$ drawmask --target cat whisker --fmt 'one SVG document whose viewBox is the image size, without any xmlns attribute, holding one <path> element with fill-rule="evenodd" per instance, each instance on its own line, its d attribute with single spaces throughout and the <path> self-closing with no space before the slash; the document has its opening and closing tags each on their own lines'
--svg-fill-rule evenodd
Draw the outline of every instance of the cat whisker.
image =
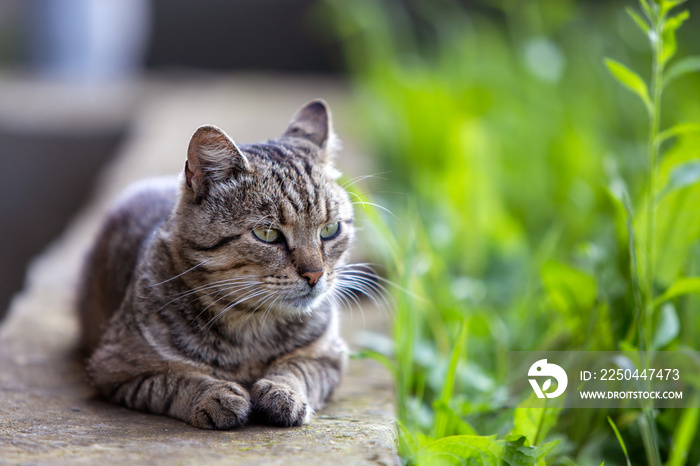
<svg viewBox="0 0 700 466">
<path fill-rule="evenodd" d="M 280 293 L 277 293 L 277 295 L 273 301 L 269 304 L 264 313 L 263 317 L 264 317 L 265 320 L 267 316 L 271 311 L 271 310 L 274 305 L 282 296 Z"/>
<path fill-rule="evenodd" d="M 338 294 L 336 296 L 340 297 L 344 302 L 348 308 L 352 308 L 354 303 L 355 307 L 361 308 L 361 304 L 357 296 L 353 293 L 351 289 L 347 288 L 345 283 L 339 281 L 339 282 L 333 291 Z"/>
<path fill-rule="evenodd" d="M 374 271 L 365 264 L 356 264 L 353 266 L 342 266 L 336 269 L 338 280 L 338 287 L 350 296 L 355 297 L 353 290 L 366 296 L 383 312 L 391 312 L 392 306 L 387 298 L 391 296 L 381 282 L 383 281 L 388 284 L 395 285 L 390 281 L 379 277 Z"/>
<path fill-rule="evenodd" d="M 371 269 L 374 267 L 378 267 L 381 265 L 377 263 L 363 262 L 353 262 L 355 263 L 351 263 L 340 265 L 335 268 L 336 270 L 350 268 L 364 268 Z"/>
<path fill-rule="evenodd" d="M 157 309 L 148 316 L 149 319 L 166 307 L 175 302 L 181 299 L 204 290 L 208 289 L 217 288 L 215 291 L 201 295 L 189 303 L 193 303 L 199 300 L 212 294 L 219 293 L 223 291 L 227 291 L 225 287 L 232 285 L 248 285 L 252 286 L 258 284 L 258 282 L 248 282 L 246 283 L 224 283 L 214 286 L 201 286 L 187 292 L 182 293 L 178 295 L 173 299 L 166 303 L 164 305 Z"/>
<path fill-rule="evenodd" d="M 375 174 L 366 175 L 360 176 L 355 177 L 347 181 L 340 186 L 345 189 L 357 183 L 366 179 L 372 178 L 376 178 L 382 180 L 387 181 L 386 179 L 379 176 L 380 175 L 391 173 L 387 171 L 388 172 L 382 172 Z"/>
<path fill-rule="evenodd" d="M 349 299 L 345 296 L 344 291 L 339 288 L 335 288 L 331 297 L 333 299 L 337 302 L 340 301 L 339 305 L 340 304 L 349 309 L 352 309 L 352 304 Z"/>
<path fill-rule="evenodd" d="M 354 314 L 353 309 L 359 309 L 362 320 L 363 327 L 366 327 L 366 322 L 365 311 L 364 307 L 360 305 L 360 299 L 353 293 L 348 290 L 341 289 L 340 293 L 343 295 L 347 295 L 346 300 L 351 301 L 356 304 L 355 308 L 349 306 L 350 313 L 352 317 Z"/>
<path fill-rule="evenodd" d="M 341 274 L 338 279 L 352 286 L 361 286 L 370 289 L 378 294 L 383 295 L 387 295 L 389 294 L 386 288 L 381 283 L 374 280 L 374 277 L 368 277 L 360 275 L 354 275 L 349 274 L 342 276 Z"/>
<path fill-rule="evenodd" d="M 373 280 L 376 280 L 404 293 L 414 299 L 423 303 L 428 303 L 427 299 L 418 295 L 407 289 L 377 274 L 370 266 L 374 264 L 366 263 L 357 263 L 355 264 L 348 264 L 336 268 L 336 271 L 341 275 L 346 275 L 353 274 L 365 276 Z"/>
<path fill-rule="evenodd" d="M 215 297 L 215 298 L 219 296 L 222 292 L 227 291 L 224 289 L 218 289 L 195 297 L 195 298 L 187 302 L 187 306 L 188 306 L 192 305 L 198 301 L 211 296 Z"/>
<path fill-rule="evenodd" d="M 366 267 L 360 268 L 341 268 L 336 271 L 339 278 L 352 279 L 360 280 L 366 283 L 370 283 L 374 286 L 378 287 L 381 292 L 388 294 L 387 290 L 383 283 L 394 286 L 394 283 L 378 275 L 372 270 Z"/>
<path fill-rule="evenodd" d="M 335 270 L 359 269 L 369 273 L 370 272 L 376 274 L 375 268 L 383 266 L 377 263 L 365 262 L 357 262 L 353 263 L 345 264 L 335 267 Z"/>
<path fill-rule="evenodd" d="M 217 312 L 215 316 L 210 319 L 195 335 L 195 336 L 199 335 L 202 331 L 210 329 L 214 324 L 217 321 L 226 313 L 237 306 L 237 305 L 242 303 L 249 299 L 268 293 L 268 290 L 261 290 L 257 289 L 259 290 L 255 290 L 246 296 L 228 305 L 221 310 Z"/>
<path fill-rule="evenodd" d="M 218 292 L 232 290 L 221 297 L 215 300 L 208 305 L 198 314 L 194 317 L 190 323 L 191 325 L 205 312 L 214 305 L 220 301 L 232 295 L 240 292 L 254 287 L 256 285 L 247 285 L 243 286 L 233 287 L 225 290 L 221 290 Z"/>
<path fill-rule="evenodd" d="M 371 285 L 377 285 L 374 283 L 366 283 L 356 280 L 350 280 L 344 281 L 339 280 L 340 287 L 345 289 L 349 294 L 353 290 L 361 293 L 373 302 L 373 304 L 379 308 L 384 309 L 391 309 L 391 307 L 384 295 L 381 288 Z"/>
<path fill-rule="evenodd" d="M 203 265 L 210 259 L 205 259 L 205 260 L 185 271 L 175 276 L 168 279 L 155 284 L 150 285 L 146 288 L 150 288 L 158 286 L 178 278 L 190 272 Z"/>
<path fill-rule="evenodd" d="M 359 309 L 361 314 L 363 325 L 364 327 L 366 324 L 366 320 L 363 308 L 359 300 L 355 294 L 341 286 L 338 286 L 333 289 L 331 297 L 333 299 L 337 302 L 340 301 L 351 313 L 351 320 L 354 314 L 352 311 L 356 308 Z"/>
<path fill-rule="evenodd" d="M 361 206 L 365 207 L 368 205 L 375 207 L 384 211 L 391 215 L 392 217 L 397 218 L 390 210 L 378 204 L 371 202 L 362 200 L 359 195 L 353 192 L 349 192 L 347 193 L 354 196 L 359 200 L 356 202 L 351 202 L 351 205 L 363 205 Z"/>
<path fill-rule="evenodd" d="M 247 315 L 243 323 L 244 324 L 250 320 L 256 313 L 257 309 L 257 307 L 254 309 L 249 309 L 245 311 L 245 315 L 246 313 Z M 274 294 L 271 291 L 270 295 Z"/>
<path fill-rule="evenodd" d="M 263 317 L 261 327 L 265 327 L 267 317 L 271 309 L 273 304 L 281 297 L 281 294 L 277 292 L 271 291 L 269 296 L 264 299 L 251 313 L 251 315 L 255 314 L 262 304 L 270 297 L 274 297 L 274 298 L 263 313 Z"/>
<path fill-rule="evenodd" d="M 223 280 L 215 282 L 205 283 L 199 286 L 184 292 L 172 296 L 183 297 L 195 293 L 209 289 L 228 286 L 228 285 L 239 284 L 259 284 L 259 282 L 257 281 L 248 280 L 249 276 L 243 277 Z"/>
</svg>

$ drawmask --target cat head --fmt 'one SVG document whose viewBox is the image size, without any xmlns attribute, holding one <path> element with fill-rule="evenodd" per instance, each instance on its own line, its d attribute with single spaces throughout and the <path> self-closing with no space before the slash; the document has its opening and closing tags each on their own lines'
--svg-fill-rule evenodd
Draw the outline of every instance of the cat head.
<svg viewBox="0 0 700 466">
<path fill-rule="evenodd" d="M 239 146 L 221 130 L 213 126 L 201 126 L 191 138 L 177 208 L 171 220 L 174 252 L 185 265 L 199 265 L 196 270 L 184 276 L 192 287 L 208 283 L 221 286 L 209 291 L 220 291 L 216 297 L 222 299 L 211 308 L 227 307 L 232 311 L 238 310 L 286 313 L 304 313 L 312 311 L 332 295 L 338 276 L 335 269 L 346 261 L 348 248 L 354 236 L 352 205 L 347 194 L 337 183 L 339 172 L 332 166 L 336 143 L 329 110 L 324 101 L 316 100 L 297 110 L 283 136 L 266 142 Z"/>
</svg>

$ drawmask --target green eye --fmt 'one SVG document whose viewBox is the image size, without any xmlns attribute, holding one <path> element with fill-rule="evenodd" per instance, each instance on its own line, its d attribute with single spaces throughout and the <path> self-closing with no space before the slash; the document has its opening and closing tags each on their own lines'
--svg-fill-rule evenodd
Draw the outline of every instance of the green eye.
<svg viewBox="0 0 700 466">
<path fill-rule="evenodd" d="M 279 230 L 272 228 L 262 227 L 258 227 L 253 230 L 253 234 L 259 239 L 264 242 L 269 243 L 273 243 L 278 241 L 281 236 Z"/>
<path fill-rule="evenodd" d="M 326 240 L 331 239 L 338 235 L 340 228 L 340 222 L 336 222 L 326 226 L 321 230 L 320 234 L 321 238 Z"/>
</svg>

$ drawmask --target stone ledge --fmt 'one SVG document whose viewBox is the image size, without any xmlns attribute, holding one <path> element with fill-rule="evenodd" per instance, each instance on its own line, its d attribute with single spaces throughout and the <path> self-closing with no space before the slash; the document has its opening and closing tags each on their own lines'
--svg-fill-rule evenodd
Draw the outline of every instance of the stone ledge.
<svg viewBox="0 0 700 466">
<path fill-rule="evenodd" d="M 38 463 L 43 464 L 108 464 L 119 462 L 134 464 L 219 464 L 274 464 L 292 461 L 302 464 L 329 463 L 344 464 L 396 464 L 394 449 L 395 437 L 391 411 L 391 389 L 383 369 L 370 361 L 353 361 L 345 381 L 330 403 L 309 425 L 299 428 L 277 428 L 253 425 L 231 431 L 204 431 L 170 418 L 131 411 L 99 400 L 85 382 L 81 363 L 69 352 L 58 351 L 44 359 L 20 362 L 4 357 L 0 361 L 0 464 Z M 0 346 L 3 355 L 9 354 L 5 333 Z"/>
<path fill-rule="evenodd" d="M 325 97 L 333 104 L 346 98 L 338 84 L 299 81 L 294 84 L 258 79 L 221 80 L 206 85 L 204 91 L 191 84 L 173 94 L 173 83 L 161 88 L 149 82 L 148 98 L 136 118 L 135 135 L 102 179 L 95 197 L 65 234 L 32 264 L 23 293 L 15 298 L 0 331 L 0 464 L 109 464 L 113 463 L 186 464 L 279 464 L 293 462 L 300 464 L 397 464 L 391 378 L 383 366 L 368 360 L 351 360 L 348 374 L 329 405 L 307 426 L 287 429 L 253 425 L 227 432 L 199 430 L 169 418 L 131 411 L 100 401 L 86 382 L 81 360 L 75 355 L 78 328 L 73 309 L 74 289 L 83 253 L 88 246 L 105 209 L 116 192 L 130 182 L 151 174 L 168 173 L 183 166 L 185 145 L 174 153 L 166 149 L 173 141 L 157 142 L 178 128 L 178 139 L 186 139 L 196 126 L 191 121 L 214 122 L 216 116 L 227 114 L 230 120 L 252 128 L 270 121 L 285 122 L 297 106 L 315 97 Z M 346 314 L 343 333 L 350 342 L 358 324 L 374 331 L 385 324 L 382 314 L 369 308 L 359 317 Z M 252 109 L 232 106 L 242 94 L 248 102 L 256 92 L 268 104 Z M 253 140 L 260 133 L 278 130 L 277 126 L 253 131 Z M 350 176 L 362 174 L 345 166 Z M 192 126 L 183 136 L 179 128 Z M 343 118 L 335 106 L 337 121 Z M 234 133 L 224 122 L 219 125 Z M 285 96 L 275 101 L 276 93 Z"/>
</svg>

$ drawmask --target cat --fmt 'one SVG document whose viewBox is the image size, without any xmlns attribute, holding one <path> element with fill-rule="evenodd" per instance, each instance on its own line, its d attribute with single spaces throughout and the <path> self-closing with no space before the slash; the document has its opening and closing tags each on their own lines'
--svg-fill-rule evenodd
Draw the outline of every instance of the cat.
<svg viewBox="0 0 700 466">
<path fill-rule="evenodd" d="M 339 384 L 347 361 L 347 347 L 339 335 L 337 303 L 351 298 L 350 283 L 367 281 L 366 272 L 354 273 L 347 252 L 354 238 L 353 209 L 348 194 L 336 181 L 340 175 L 332 163 L 337 144 L 327 103 L 317 99 L 300 108 L 281 137 L 262 143 L 237 146 L 221 129 L 209 125 L 198 128 L 189 142 L 184 172 L 175 180 L 147 183 L 131 190 L 108 215 L 84 265 L 78 303 L 89 378 L 106 399 L 132 409 L 166 415 L 204 429 L 232 429 L 252 419 L 277 426 L 298 426 L 309 422 L 314 412 L 321 408 Z"/>
</svg>

